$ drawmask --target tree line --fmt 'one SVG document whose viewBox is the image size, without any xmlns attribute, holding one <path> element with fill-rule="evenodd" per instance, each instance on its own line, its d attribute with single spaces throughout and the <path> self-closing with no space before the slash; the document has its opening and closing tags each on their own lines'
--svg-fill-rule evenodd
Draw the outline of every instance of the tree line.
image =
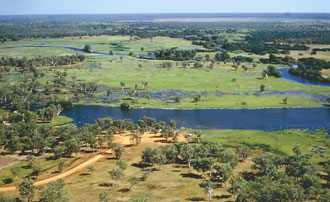
<svg viewBox="0 0 330 202">
<path fill-rule="evenodd" d="M 1 57 L 0 60 L 0 66 L 18 67 L 22 67 L 24 71 L 31 71 L 32 68 L 43 66 L 55 66 L 53 67 L 68 65 L 76 64 L 76 63 L 84 61 L 86 58 L 85 56 L 80 54 L 75 54 L 77 55 L 58 56 L 42 57 L 41 56 L 30 59 L 28 59 L 25 57 L 21 58 L 5 57 Z"/>
</svg>

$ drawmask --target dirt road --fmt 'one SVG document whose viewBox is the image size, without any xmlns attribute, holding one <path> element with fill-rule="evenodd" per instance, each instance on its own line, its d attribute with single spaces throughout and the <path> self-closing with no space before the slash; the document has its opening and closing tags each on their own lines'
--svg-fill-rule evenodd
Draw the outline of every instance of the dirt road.
<svg viewBox="0 0 330 202">
<path fill-rule="evenodd" d="M 105 157 L 106 156 L 102 154 L 98 154 L 100 155 L 95 156 L 84 162 L 71 169 L 64 172 L 58 175 L 42 180 L 38 181 L 34 183 L 35 186 L 39 186 L 44 185 L 50 182 L 67 177 L 71 175 L 80 171 L 85 168 L 89 165 L 92 164 Z M 147 133 L 143 135 L 142 141 L 143 143 L 164 144 L 156 140 L 162 139 L 165 140 L 164 138 L 159 138 L 159 133 L 156 139 L 156 135 L 152 133 Z M 129 133 L 125 133 L 120 135 L 115 135 L 114 140 L 115 143 L 120 144 L 125 146 L 130 144 L 130 138 Z M 14 186 L 10 186 L 12 187 L 0 187 L 0 193 L 5 192 L 16 191 L 16 187 Z M 186 141 L 183 135 L 180 135 L 178 139 L 182 142 Z M 109 150 L 104 153 L 110 154 L 112 150 Z"/>
</svg>

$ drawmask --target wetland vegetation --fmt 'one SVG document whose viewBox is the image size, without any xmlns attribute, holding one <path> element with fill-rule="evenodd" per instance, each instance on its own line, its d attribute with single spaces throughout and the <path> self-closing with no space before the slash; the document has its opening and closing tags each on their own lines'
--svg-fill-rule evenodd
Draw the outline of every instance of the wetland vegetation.
<svg viewBox="0 0 330 202">
<path fill-rule="evenodd" d="M 150 16 L 138 15 L 127 16 L 123 15 L 39 16 L 0 16 L 0 172 L 0 193 L 0 201 L 62 201 L 230 201 L 245 202 L 282 201 L 311 201 L 324 202 L 329 199 L 329 168 L 330 143 L 329 139 L 330 105 L 329 69 L 330 65 L 329 15 L 293 14 L 294 18 L 272 14 L 257 15 L 250 19 L 240 15 L 227 19 L 219 17 L 211 21 L 207 18 L 188 20 L 173 20 L 189 14 L 165 15 L 150 14 Z"/>
</svg>

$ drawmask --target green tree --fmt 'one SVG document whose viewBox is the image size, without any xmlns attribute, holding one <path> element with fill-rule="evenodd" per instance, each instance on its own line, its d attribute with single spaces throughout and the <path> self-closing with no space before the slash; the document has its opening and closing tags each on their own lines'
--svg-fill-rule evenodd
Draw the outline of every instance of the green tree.
<svg viewBox="0 0 330 202">
<path fill-rule="evenodd" d="M 265 88 L 265 85 L 263 84 L 261 84 L 260 89 L 261 92 L 264 92 Z"/>
<path fill-rule="evenodd" d="M 248 157 L 251 153 L 250 148 L 248 146 L 242 145 L 242 146 L 240 145 L 236 147 L 236 153 L 241 161 L 242 160 L 249 158 Z"/>
<path fill-rule="evenodd" d="M 134 176 L 134 177 L 129 178 L 128 182 L 129 181 L 130 182 L 130 186 L 128 190 L 131 191 L 132 187 L 139 183 L 140 179 Z"/>
<path fill-rule="evenodd" d="M 19 190 L 20 195 L 22 198 L 26 198 L 28 202 L 32 202 L 35 192 L 35 186 L 33 185 L 34 181 L 32 179 L 26 178 L 25 178 L 21 184 L 16 185 L 18 190 Z"/>
<path fill-rule="evenodd" d="M 161 170 L 161 166 L 164 165 L 167 161 L 166 155 L 161 152 L 157 152 L 157 154 L 153 157 L 153 161 L 159 166 L 159 170 Z"/>
<path fill-rule="evenodd" d="M 270 176 L 276 173 L 277 171 L 278 166 L 277 161 L 279 160 L 275 157 L 271 155 L 267 155 L 263 157 L 258 157 L 253 159 L 254 165 L 253 164 L 253 169 L 257 170 L 259 175 L 266 176 Z"/>
<path fill-rule="evenodd" d="M 124 171 L 125 170 L 126 170 L 128 166 L 126 162 L 127 161 L 122 160 L 118 160 L 116 163 L 116 164 L 120 169 Z"/>
<path fill-rule="evenodd" d="M 194 157 L 195 151 L 194 147 L 189 144 L 185 144 L 182 149 L 181 152 L 181 156 L 183 161 L 187 163 L 189 168 L 191 167 L 191 162 Z"/>
<path fill-rule="evenodd" d="M 212 200 L 213 193 L 214 191 L 215 185 L 212 181 L 208 180 L 206 181 L 205 181 L 203 185 L 204 187 L 205 193 L 206 193 L 208 197 L 208 201 L 211 202 Z"/>
<path fill-rule="evenodd" d="M 220 158 L 222 163 L 230 163 L 231 166 L 234 167 L 237 165 L 238 161 L 238 156 L 235 152 L 231 151 L 223 151 L 225 152 L 221 152 L 219 155 Z"/>
<path fill-rule="evenodd" d="M 102 202 L 110 202 L 110 198 L 108 194 L 105 192 L 103 192 L 99 194 L 99 201 Z"/>
<path fill-rule="evenodd" d="M 14 198 L 10 196 L 0 195 L 0 202 L 16 202 L 18 201 Z"/>
<path fill-rule="evenodd" d="M 83 49 L 83 51 L 90 53 L 91 51 L 91 46 L 88 44 L 86 44 Z"/>
<path fill-rule="evenodd" d="M 71 201 L 70 197 L 67 191 L 64 189 L 65 183 L 63 179 L 60 179 L 54 182 L 51 182 L 47 184 L 46 189 L 45 187 L 41 189 L 41 194 L 40 202 L 67 202 Z"/>
<path fill-rule="evenodd" d="M 65 165 L 65 161 L 64 160 L 60 160 L 59 164 L 58 165 L 58 171 L 61 173 L 63 170 Z"/>
<path fill-rule="evenodd" d="M 215 168 L 217 177 L 219 177 L 221 182 L 223 183 L 225 182 L 232 176 L 233 172 L 232 166 L 228 163 L 222 163 L 215 166 Z"/>
<path fill-rule="evenodd" d="M 20 168 L 16 166 L 14 168 L 13 166 L 10 170 L 11 173 L 14 177 L 15 180 L 19 174 L 20 170 Z"/>
<path fill-rule="evenodd" d="M 322 189 L 321 180 L 318 176 L 309 174 L 305 174 L 302 178 L 301 182 L 301 186 L 304 188 L 305 192 L 305 194 L 309 200 L 313 200 L 317 199 L 320 194 Z"/>
<path fill-rule="evenodd" d="M 119 168 L 113 168 L 110 172 L 109 170 L 109 174 L 112 179 L 117 181 L 118 186 L 120 182 L 120 181 L 124 176 L 123 170 L 122 170 Z"/>
<path fill-rule="evenodd" d="M 211 170 L 214 163 L 214 160 L 211 158 L 198 158 L 192 162 L 192 164 L 193 168 L 197 170 L 198 172 L 202 171 L 204 173 L 207 171 Z"/>
<path fill-rule="evenodd" d="M 125 88 L 125 82 L 121 81 L 120 84 L 120 85 L 123 91 Z"/>
<path fill-rule="evenodd" d="M 117 146 L 114 151 L 115 151 L 115 155 L 117 159 L 120 159 L 124 151 L 125 151 L 123 146 L 119 145 L 121 146 Z"/>
<path fill-rule="evenodd" d="M 93 165 L 89 165 L 88 167 L 87 165 L 87 170 L 86 174 L 89 175 L 95 171 L 95 167 Z"/>
</svg>

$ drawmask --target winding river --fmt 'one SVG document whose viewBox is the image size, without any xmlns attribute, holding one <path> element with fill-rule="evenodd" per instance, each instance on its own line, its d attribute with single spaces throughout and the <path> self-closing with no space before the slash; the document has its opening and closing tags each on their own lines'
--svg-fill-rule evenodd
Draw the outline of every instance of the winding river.
<svg viewBox="0 0 330 202">
<path fill-rule="evenodd" d="M 67 116 L 73 119 L 75 124 L 79 127 L 87 123 L 95 123 L 96 118 L 110 117 L 114 119 L 129 119 L 135 121 L 144 116 L 152 117 L 159 121 L 166 121 L 175 120 L 178 127 L 182 127 L 196 129 L 238 129 L 259 130 L 270 131 L 288 129 L 317 129 L 330 127 L 330 108 L 323 107 L 317 108 L 282 108 L 260 109 L 212 109 L 190 110 L 177 110 L 155 109 L 132 109 L 124 111 L 119 108 L 115 108 L 92 105 L 76 105 L 72 110 L 63 112 L 61 115 Z"/>
<path fill-rule="evenodd" d="M 330 87 L 330 83 L 320 82 L 308 80 L 308 79 L 298 76 L 291 75 L 288 71 L 289 71 L 289 68 L 276 68 L 282 73 L 282 77 L 280 78 L 287 80 L 300 83 L 307 85 L 311 85 L 326 86 Z"/>
</svg>

